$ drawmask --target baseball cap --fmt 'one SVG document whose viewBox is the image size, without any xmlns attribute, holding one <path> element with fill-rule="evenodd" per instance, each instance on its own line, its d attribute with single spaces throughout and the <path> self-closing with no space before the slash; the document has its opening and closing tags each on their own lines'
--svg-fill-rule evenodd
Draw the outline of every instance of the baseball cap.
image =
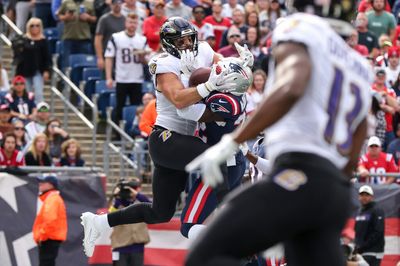
<svg viewBox="0 0 400 266">
<path fill-rule="evenodd" d="M 392 47 L 392 45 L 393 47 L 392 42 L 388 41 L 384 41 L 382 45 L 383 46 L 381 47 L 386 46 Z"/>
<path fill-rule="evenodd" d="M 38 176 L 37 178 L 38 182 L 46 182 L 50 183 L 56 188 L 58 188 L 58 178 L 57 180 L 56 176 L 52 175 L 41 175 L 43 176 Z"/>
<path fill-rule="evenodd" d="M 208 31 L 210 32 L 206 32 L 204 35 L 204 40 L 211 39 L 209 38 L 214 38 L 215 40 L 215 36 L 213 32 L 214 31 Z"/>
<path fill-rule="evenodd" d="M 381 142 L 379 138 L 375 136 L 373 136 L 369 138 L 368 143 L 368 147 L 373 145 L 377 145 L 377 146 L 381 147 Z"/>
<path fill-rule="evenodd" d="M 26 81 L 24 77 L 20 75 L 18 75 L 14 77 L 12 83 L 14 85 L 19 82 L 24 83 L 26 83 Z"/>
<path fill-rule="evenodd" d="M 376 75 L 386 75 L 386 74 L 385 70 L 381 68 L 377 68 L 375 72 Z"/>
<path fill-rule="evenodd" d="M 50 106 L 45 102 L 42 102 L 38 103 L 36 107 L 37 107 L 37 111 L 40 112 L 48 112 L 50 108 Z"/>
<path fill-rule="evenodd" d="M 399 57 L 399 48 L 394 46 L 392 47 L 390 47 L 388 51 L 388 57 L 394 57 L 392 56 Z"/>
<path fill-rule="evenodd" d="M 362 185 L 364 186 L 361 186 L 359 190 L 359 194 L 364 193 L 366 193 L 370 195 L 374 195 L 374 193 L 371 187 L 367 185 Z"/>
</svg>

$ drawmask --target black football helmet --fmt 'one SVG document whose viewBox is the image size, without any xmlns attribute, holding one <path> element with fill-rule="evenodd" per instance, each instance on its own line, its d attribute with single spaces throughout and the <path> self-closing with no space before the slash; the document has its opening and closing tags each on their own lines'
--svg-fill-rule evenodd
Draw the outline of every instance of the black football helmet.
<svg viewBox="0 0 400 266">
<path fill-rule="evenodd" d="M 196 57 L 198 53 L 198 35 L 197 31 L 191 23 L 185 19 L 180 17 L 171 17 L 164 23 L 160 29 L 160 37 L 162 46 L 164 50 L 175 57 L 180 58 L 180 54 L 179 52 L 181 49 L 175 45 L 175 41 L 185 36 L 190 36 L 192 40 L 192 45 L 191 49 Z"/>
</svg>

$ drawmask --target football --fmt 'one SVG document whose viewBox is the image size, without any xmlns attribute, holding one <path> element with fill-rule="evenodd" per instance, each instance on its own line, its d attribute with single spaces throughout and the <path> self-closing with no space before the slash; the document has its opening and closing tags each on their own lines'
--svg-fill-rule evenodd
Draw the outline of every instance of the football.
<svg viewBox="0 0 400 266">
<path fill-rule="evenodd" d="M 198 85 L 207 81 L 208 81 L 211 72 L 211 68 L 207 67 L 203 67 L 196 69 L 192 74 L 189 79 L 189 87 L 197 86 Z"/>
</svg>

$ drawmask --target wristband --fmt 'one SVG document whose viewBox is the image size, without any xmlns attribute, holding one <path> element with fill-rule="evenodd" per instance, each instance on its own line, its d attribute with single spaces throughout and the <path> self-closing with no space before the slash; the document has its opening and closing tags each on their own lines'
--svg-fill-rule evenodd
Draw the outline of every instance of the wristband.
<svg viewBox="0 0 400 266">
<path fill-rule="evenodd" d="M 196 87 L 197 91 L 202 98 L 208 97 L 207 96 L 211 93 L 210 92 L 206 86 L 205 83 L 201 83 L 203 84 L 200 84 Z"/>
</svg>

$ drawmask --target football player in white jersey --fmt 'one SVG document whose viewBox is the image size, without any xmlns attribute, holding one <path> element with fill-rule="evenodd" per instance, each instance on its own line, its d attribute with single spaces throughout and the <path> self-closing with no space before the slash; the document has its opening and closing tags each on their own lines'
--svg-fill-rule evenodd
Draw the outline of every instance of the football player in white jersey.
<svg viewBox="0 0 400 266">
<path fill-rule="evenodd" d="M 157 118 L 154 129 L 149 138 L 149 150 L 155 166 L 153 177 L 153 203 L 143 203 L 132 205 L 124 209 L 105 215 L 95 215 L 89 212 L 83 213 L 81 218 L 84 229 L 84 247 L 86 255 L 90 257 L 93 253 L 95 241 L 105 229 L 118 225 L 142 222 L 150 224 L 167 222 L 173 217 L 178 199 L 186 184 L 188 175 L 184 168 L 189 162 L 210 147 L 194 135 L 196 127 L 196 121 L 206 121 L 213 119 L 213 112 L 207 112 L 204 105 L 198 105 L 185 111 L 193 120 L 184 119 L 178 115 L 178 109 L 181 111 L 206 97 L 213 91 L 224 91 L 235 86 L 234 80 L 238 78 L 236 73 L 229 73 L 229 69 L 222 69 L 218 75 L 214 64 L 220 59 L 206 42 L 198 42 L 196 29 L 185 19 L 178 17 L 172 17 L 167 20 L 160 29 L 160 36 L 164 52 L 152 58 L 149 64 L 149 68 L 154 78 L 157 98 Z M 191 72 L 200 67 L 210 67 L 213 66 L 210 76 L 207 82 L 200 84 L 195 87 L 188 87 L 188 78 Z"/>
<path fill-rule="evenodd" d="M 214 186 L 223 180 L 218 165 L 238 150 L 240 143 L 255 137 L 266 128 L 265 141 L 272 167 L 269 177 L 250 186 L 234 191 L 215 218 L 193 244 L 186 259 L 186 266 L 240 265 L 240 259 L 264 250 L 279 242 L 283 242 L 288 266 L 339 266 L 346 265 L 340 244 L 340 233 L 350 212 L 350 179 L 366 134 L 366 119 L 370 103 L 370 90 L 373 74 L 367 61 L 348 46 L 343 38 L 353 31 L 348 19 L 356 5 L 350 0 L 317 1 L 309 0 L 292 0 L 289 5 L 290 9 L 307 12 L 289 16 L 277 26 L 272 36 L 273 54 L 269 75 L 270 79 L 264 100 L 243 127 L 231 134 L 224 136 L 219 143 L 209 149 L 187 166 L 187 170 L 201 169 L 204 183 Z"/>
</svg>

